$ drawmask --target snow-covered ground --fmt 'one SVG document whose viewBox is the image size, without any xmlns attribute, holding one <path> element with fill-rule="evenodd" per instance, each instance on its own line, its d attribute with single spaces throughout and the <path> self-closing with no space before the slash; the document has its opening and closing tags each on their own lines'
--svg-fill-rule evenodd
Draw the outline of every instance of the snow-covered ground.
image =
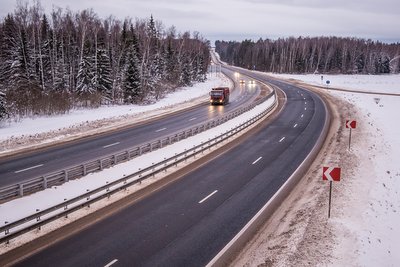
<svg viewBox="0 0 400 267">
<path fill-rule="evenodd" d="M 344 89 L 357 90 L 369 92 L 392 93 L 399 93 L 400 89 L 399 82 L 399 75 L 393 75 L 389 74 L 385 75 L 343 75 L 311 74 L 303 75 L 281 74 L 274 74 L 270 73 L 268 74 L 278 78 L 289 79 L 293 79 L 300 80 L 309 84 L 318 86 L 322 86 L 328 88 L 339 88 Z M 327 85 L 326 81 L 329 81 L 329 85 Z"/>
<path fill-rule="evenodd" d="M 262 264 L 268 266 L 399 266 L 400 262 L 400 180 L 400 127 L 398 123 L 398 116 L 400 109 L 400 75 L 384 75 L 380 76 L 360 75 L 324 75 L 324 80 L 330 79 L 330 91 L 321 87 L 321 75 L 279 75 L 268 73 L 270 75 L 302 84 L 306 83 L 319 86 L 313 88 L 331 100 L 336 110 L 334 128 L 325 151 L 319 157 L 291 197 L 285 207 L 277 213 L 277 218 L 271 220 L 239 257 L 233 266 L 256 266 Z M 342 167 L 342 180 L 334 183 L 332 217 L 327 219 L 327 201 L 328 183 L 322 180 L 322 166 Z M 357 128 L 352 131 L 352 150 L 348 151 L 349 130 L 344 127 L 345 119 L 357 120 Z M 380 95 L 338 91 L 333 88 L 339 88 L 367 92 L 399 94 L 399 96 Z"/>
<path fill-rule="evenodd" d="M 198 83 L 191 87 L 180 88 L 154 104 L 141 106 L 137 105 L 125 105 L 105 106 L 95 109 L 76 109 L 64 115 L 52 116 L 42 116 L 30 118 L 26 118 L 19 121 L 4 122 L 0 124 L 0 156 L 17 148 L 21 149 L 44 143 L 58 142 L 79 137 L 83 135 L 93 134 L 128 124 L 131 124 L 137 121 L 156 116 L 195 104 L 205 100 L 211 88 L 221 86 L 231 86 L 231 81 L 223 76 L 218 76 L 214 75 L 209 75 L 207 81 L 203 83 Z"/>
</svg>

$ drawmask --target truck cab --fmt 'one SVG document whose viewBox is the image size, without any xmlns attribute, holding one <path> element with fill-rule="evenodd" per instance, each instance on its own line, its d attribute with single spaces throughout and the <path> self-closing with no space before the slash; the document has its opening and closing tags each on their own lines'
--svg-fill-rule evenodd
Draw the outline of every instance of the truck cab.
<svg viewBox="0 0 400 267">
<path fill-rule="evenodd" d="M 224 105 L 229 103 L 229 98 L 230 92 L 228 87 L 219 87 L 217 88 L 212 88 L 211 92 L 210 93 L 210 101 L 211 105 L 220 104 L 220 105 Z"/>
</svg>

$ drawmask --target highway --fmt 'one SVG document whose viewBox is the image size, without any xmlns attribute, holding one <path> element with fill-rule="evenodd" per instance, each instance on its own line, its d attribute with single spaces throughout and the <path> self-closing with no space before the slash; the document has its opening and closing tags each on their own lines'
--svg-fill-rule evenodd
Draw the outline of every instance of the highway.
<svg viewBox="0 0 400 267">
<path fill-rule="evenodd" d="M 68 167 L 81 164 L 84 162 L 98 158 L 152 141 L 217 117 L 234 110 L 241 106 L 251 102 L 259 96 L 261 88 L 252 86 L 241 86 L 237 83 L 231 94 L 231 103 L 225 106 L 211 106 L 207 103 L 202 104 L 186 110 L 167 115 L 157 119 L 133 125 L 129 127 L 98 135 L 84 138 L 71 142 L 41 149 L 18 155 L 0 159 L 0 187 L 18 183 L 33 178 L 39 177 L 52 172 L 62 170 Z M 230 70 L 226 69 L 224 71 L 227 76 L 234 76 Z"/>
<path fill-rule="evenodd" d="M 51 245 L 18 263 L 17 266 L 204 266 L 226 245 L 273 195 L 295 170 L 311 151 L 324 126 L 326 111 L 322 100 L 315 94 L 292 85 L 277 81 L 249 72 L 248 74 L 279 86 L 287 95 L 287 102 L 281 113 L 270 123 L 263 122 L 252 135 L 229 150 L 212 160 L 198 167 L 183 177 L 127 207 L 62 240 Z"/>
</svg>

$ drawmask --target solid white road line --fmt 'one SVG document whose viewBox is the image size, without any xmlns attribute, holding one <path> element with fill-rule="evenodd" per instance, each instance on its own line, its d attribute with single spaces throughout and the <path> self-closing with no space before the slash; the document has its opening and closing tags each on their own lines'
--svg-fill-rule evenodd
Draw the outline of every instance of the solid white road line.
<svg viewBox="0 0 400 267">
<path fill-rule="evenodd" d="M 106 148 L 120 144 L 120 142 L 118 142 L 104 146 L 102 147 L 105 148 Z"/>
<path fill-rule="evenodd" d="M 204 198 L 198 202 L 200 204 L 207 200 L 209 198 L 213 195 L 219 191 L 217 190 L 214 191 Z"/>
<path fill-rule="evenodd" d="M 190 121 L 192 121 L 198 118 L 195 117 L 190 119 L 188 120 Z"/>
<path fill-rule="evenodd" d="M 13 172 L 15 173 L 19 173 L 30 170 L 43 166 L 43 164 L 39 164 L 39 165 L 34 166 L 20 170 Z"/>
<path fill-rule="evenodd" d="M 118 259 L 115 259 L 109 263 L 103 267 L 109 267 L 118 261 Z"/>
<path fill-rule="evenodd" d="M 282 137 L 279 141 L 280 142 L 282 142 L 285 138 L 286 137 Z"/>
<path fill-rule="evenodd" d="M 307 108 L 304 108 L 304 110 L 307 110 Z"/>
<path fill-rule="evenodd" d="M 259 158 L 255 160 L 252 164 L 253 165 L 257 163 L 258 161 L 262 159 L 262 157 L 259 157 Z"/>
<path fill-rule="evenodd" d="M 166 130 L 168 128 L 162 128 L 155 131 L 156 132 L 160 132 Z"/>
<path fill-rule="evenodd" d="M 298 124 L 296 124 L 292 127 L 296 128 Z"/>
</svg>

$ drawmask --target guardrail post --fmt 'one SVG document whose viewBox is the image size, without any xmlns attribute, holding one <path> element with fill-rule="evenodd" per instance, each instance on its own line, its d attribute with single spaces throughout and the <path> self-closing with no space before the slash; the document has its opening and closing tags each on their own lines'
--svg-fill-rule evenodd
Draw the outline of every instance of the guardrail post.
<svg viewBox="0 0 400 267">
<path fill-rule="evenodd" d="M 9 228 L 6 228 L 4 232 L 6 236 L 7 235 L 9 234 Z M 6 226 L 8 223 L 8 221 L 3 222 L 5 223 Z M 8 243 L 7 242 L 7 244 L 8 244 Z"/>
<path fill-rule="evenodd" d="M 139 147 L 139 149 L 138 156 L 142 155 L 142 147 Z"/>
<path fill-rule="evenodd" d="M 118 161 L 117 163 L 117 157 L 115 153 L 113 156 L 113 159 L 114 165 L 117 165 Z"/>
<path fill-rule="evenodd" d="M 24 194 L 23 193 L 23 187 L 24 187 L 22 183 L 17 186 L 19 186 L 18 190 L 18 194 L 21 198 Z"/>
<path fill-rule="evenodd" d="M 64 181 L 67 182 L 69 181 L 68 174 L 67 170 L 64 170 Z"/>
<path fill-rule="evenodd" d="M 101 158 L 99 161 L 99 165 L 100 171 L 103 170 L 103 161 Z"/>
<path fill-rule="evenodd" d="M 153 148 L 152 143 L 149 144 L 150 148 L 150 152 L 151 152 Z"/>
<path fill-rule="evenodd" d="M 129 149 L 127 152 L 126 150 L 127 156 L 127 160 L 130 160 L 131 158 Z"/>
<path fill-rule="evenodd" d="M 40 215 L 36 217 L 36 222 L 39 222 L 41 220 Z M 40 210 L 41 209 L 36 209 L 36 212 L 39 212 Z M 39 225 L 38 230 L 41 230 L 41 226 L 40 227 Z"/>
<path fill-rule="evenodd" d="M 86 165 L 82 165 L 83 169 L 83 176 L 87 175 L 86 174 Z"/>
<path fill-rule="evenodd" d="M 43 181 L 43 188 L 46 189 L 47 189 L 47 178 L 44 176 L 42 177 Z"/>
</svg>

